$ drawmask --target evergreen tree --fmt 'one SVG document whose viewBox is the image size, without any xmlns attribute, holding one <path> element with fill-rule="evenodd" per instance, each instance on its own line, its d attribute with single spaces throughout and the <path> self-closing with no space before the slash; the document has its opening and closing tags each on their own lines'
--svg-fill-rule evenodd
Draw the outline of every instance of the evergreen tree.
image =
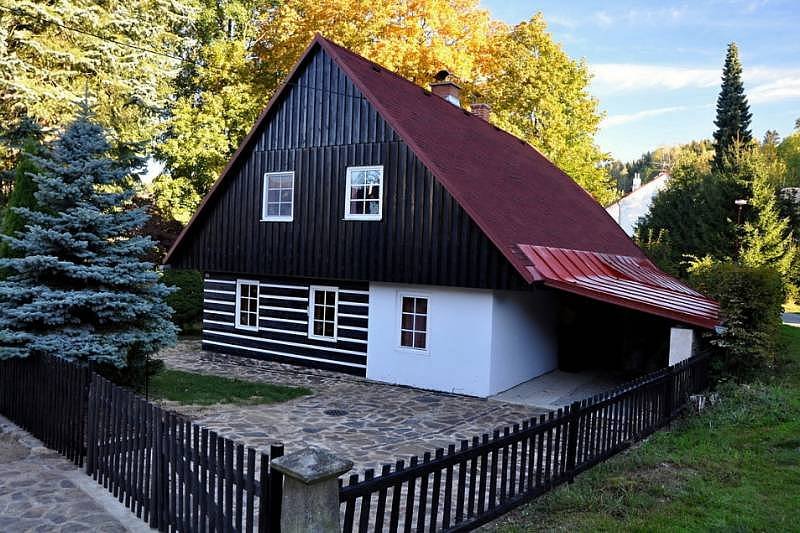
<svg viewBox="0 0 800 533">
<path fill-rule="evenodd" d="M 25 221 L 15 208 L 27 208 L 35 211 L 37 204 L 35 194 L 37 187 L 32 176 L 39 170 L 32 159 L 41 152 L 41 145 L 38 140 L 32 138 L 27 141 L 21 151 L 15 171 L 15 175 L 13 187 L 8 203 L 0 223 L 0 233 L 11 236 L 24 229 Z M 12 255 L 8 242 L 0 242 L 0 257 L 7 257 Z"/>
<path fill-rule="evenodd" d="M 713 135 L 715 143 L 715 150 L 714 167 L 720 170 L 724 169 L 727 156 L 733 148 L 734 143 L 738 142 L 746 146 L 752 139 L 750 124 L 752 116 L 750 112 L 741 76 L 742 68 L 736 43 L 729 44 L 723 71 L 721 90 L 718 97 L 716 109 L 717 113 L 715 124 L 717 128 Z"/>
<path fill-rule="evenodd" d="M 753 267 L 770 266 L 779 272 L 786 283 L 791 283 L 793 276 L 793 272 L 798 255 L 792 236 L 790 220 L 781 215 L 774 188 L 766 168 L 767 163 L 762 154 L 754 150 L 742 152 L 737 163 L 741 173 L 741 179 L 751 184 L 751 195 L 748 203 L 750 212 L 742 229 L 740 260 L 742 264 Z"/>
<path fill-rule="evenodd" d="M 657 264 L 672 273 L 679 264 L 681 275 L 685 274 L 687 256 L 702 257 L 709 256 L 718 260 L 735 257 L 737 237 L 737 214 L 734 200 L 748 197 L 749 186 L 733 173 L 712 172 L 709 161 L 710 153 L 689 150 L 682 153 L 672 170 L 672 177 L 667 188 L 654 197 L 650 212 L 640 219 L 637 229 L 637 240 L 649 250 L 651 237 L 660 237 L 659 253 L 653 257 Z"/>
<path fill-rule="evenodd" d="M 36 211 L 26 208 L 14 209 L 28 224 L 16 237 L 3 237 L 20 257 L 0 259 L 0 267 L 9 270 L 9 276 L 0 283 L 0 358 L 21 357 L 42 353 L 77 361 L 100 363 L 110 370 L 125 368 L 124 380 L 141 379 L 147 355 L 174 341 L 176 330 L 170 319 L 171 310 L 163 301 L 170 290 L 162 284 L 152 264 L 142 259 L 153 245 L 150 238 L 139 233 L 147 218 L 145 211 L 132 207 L 131 173 L 142 166 L 139 158 L 114 159 L 109 156 L 111 148 L 103 128 L 94 121 L 86 103 L 79 115 L 42 156 L 32 158 L 40 170 L 33 178 L 38 188 L 35 200 L 47 209 Z"/>
</svg>

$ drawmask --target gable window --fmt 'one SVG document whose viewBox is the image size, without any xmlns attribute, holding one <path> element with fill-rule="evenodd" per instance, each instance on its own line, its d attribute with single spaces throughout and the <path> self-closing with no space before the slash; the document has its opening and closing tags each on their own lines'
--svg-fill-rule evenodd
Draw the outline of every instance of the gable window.
<svg viewBox="0 0 800 533">
<path fill-rule="evenodd" d="M 282 221 L 287 222 L 293 220 L 294 182 L 294 172 L 278 172 L 274 173 L 266 173 L 264 177 L 263 190 L 262 221 Z"/>
<path fill-rule="evenodd" d="M 315 286 L 311 286 L 309 296 L 309 310 L 308 333 L 309 338 L 335 341 L 337 337 L 337 317 L 338 289 L 335 287 Z"/>
<path fill-rule="evenodd" d="M 383 166 L 368 166 L 366 167 L 347 167 L 347 175 L 345 209 L 345 219 L 352 220 L 380 220 L 382 216 L 382 198 Z"/>
<path fill-rule="evenodd" d="M 236 328 L 256 331 L 258 330 L 259 310 L 259 284 L 257 281 L 245 280 L 237 280 L 236 287 L 236 311 L 235 324 Z"/>
<path fill-rule="evenodd" d="M 429 311 L 428 298 L 424 296 L 414 295 L 401 295 L 401 300 L 400 347 L 423 351 L 427 351 L 428 347 L 428 323 Z"/>
</svg>

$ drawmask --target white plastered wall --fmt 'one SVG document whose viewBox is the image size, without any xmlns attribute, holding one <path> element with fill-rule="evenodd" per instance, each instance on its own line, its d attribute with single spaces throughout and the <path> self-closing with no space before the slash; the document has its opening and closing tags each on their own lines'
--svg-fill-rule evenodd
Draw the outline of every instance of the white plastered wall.
<svg viewBox="0 0 800 533">
<path fill-rule="evenodd" d="M 495 291 L 493 297 L 493 321 L 490 388 L 493 394 L 506 390 L 516 385 L 557 368 L 558 363 L 556 321 L 556 299 L 554 293 L 538 290 L 528 292 L 510 291 Z"/>
<path fill-rule="evenodd" d="M 498 292 L 487 290 L 425 286 L 407 286 L 383 283 L 370 283 L 367 377 L 378 381 L 483 397 L 497 393 L 555 368 L 557 361 L 555 342 L 555 311 L 551 295 L 535 292 Z M 422 352 L 400 347 L 400 299 L 402 294 L 419 295 L 429 297 L 429 333 L 427 350 Z"/>
</svg>

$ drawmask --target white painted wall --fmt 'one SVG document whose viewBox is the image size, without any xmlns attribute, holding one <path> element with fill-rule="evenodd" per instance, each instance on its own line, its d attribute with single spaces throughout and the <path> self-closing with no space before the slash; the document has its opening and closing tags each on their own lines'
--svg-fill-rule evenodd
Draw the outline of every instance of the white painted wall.
<svg viewBox="0 0 800 533">
<path fill-rule="evenodd" d="M 430 286 L 404 286 L 392 284 L 370 283 L 367 375 L 369 379 L 430 389 L 479 396 L 489 396 L 492 313 L 492 291 Z M 409 291 L 429 296 L 429 337 L 427 354 L 399 347 L 400 336 L 399 293 Z"/>
<path fill-rule="evenodd" d="M 672 327 L 670 333 L 669 360 L 670 367 L 692 356 L 694 347 L 694 330 L 686 328 Z"/>
<path fill-rule="evenodd" d="M 541 292 L 508 292 L 432 286 L 409 286 L 381 283 L 370 283 L 367 377 L 375 380 L 449 392 L 485 397 L 509 388 L 557 367 L 554 300 L 552 294 Z M 400 294 L 410 292 L 429 297 L 429 330 L 428 349 L 425 353 L 399 347 Z"/>
<path fill-rule="evenodd" d="M 492 341 L 490 388 L 492 394 L 506 390 L 518 384 L 557 368 L 558 362 L 556 326 L 556 301 L 554 293 L 538 290 L 529 292 L 509 291 L 495 291 L 493 296 Z"/>
<path fill-rule="evenodd" d="M 639 218 L 649 213 L 654 197 L 667 186 L 669 179 L 669 175 L 663 173 L 658 176 L 646 184 L 633 191 L 615 203 L 610 205 L 606 209 L 609 214 L 621 227 L 629 236 L 633 235 L 635 226 L 638 222 Z"/>
</svg>

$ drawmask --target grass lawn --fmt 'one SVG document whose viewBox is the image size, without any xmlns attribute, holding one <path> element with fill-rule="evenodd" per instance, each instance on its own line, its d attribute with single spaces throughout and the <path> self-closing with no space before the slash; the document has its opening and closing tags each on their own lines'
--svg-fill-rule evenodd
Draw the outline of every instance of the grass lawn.
<svg viewBox="0 0 800 533">
<path fill-rule="evenodd" d="M 787 344 L 785 361 L 777 371 L 753 386 L 721 386 L 721 401 L 698 416 L 692 416 L 674 423 L 671 430 L 658 432 L 640 445 L 579 476 L 573 485 L 561 487 L 489 525 L 488 530 L 507 532 L 538 531 L 800 531 L 800 328 L 784 327 L 781 332 Z"/>
<path fill-rule="evenodd" d="M 252 382 L 209 375 L 200 374 L 168 369 L 164 369 L 150 379 L 150 393 L 155 397 L 167 400 L 176 401 L 182 404 L 207 405 L 218 403 L 228 403 L 244 405 L 265 404 L 287 401 L 311 393 L 308 389 Z"/>
</svg>

